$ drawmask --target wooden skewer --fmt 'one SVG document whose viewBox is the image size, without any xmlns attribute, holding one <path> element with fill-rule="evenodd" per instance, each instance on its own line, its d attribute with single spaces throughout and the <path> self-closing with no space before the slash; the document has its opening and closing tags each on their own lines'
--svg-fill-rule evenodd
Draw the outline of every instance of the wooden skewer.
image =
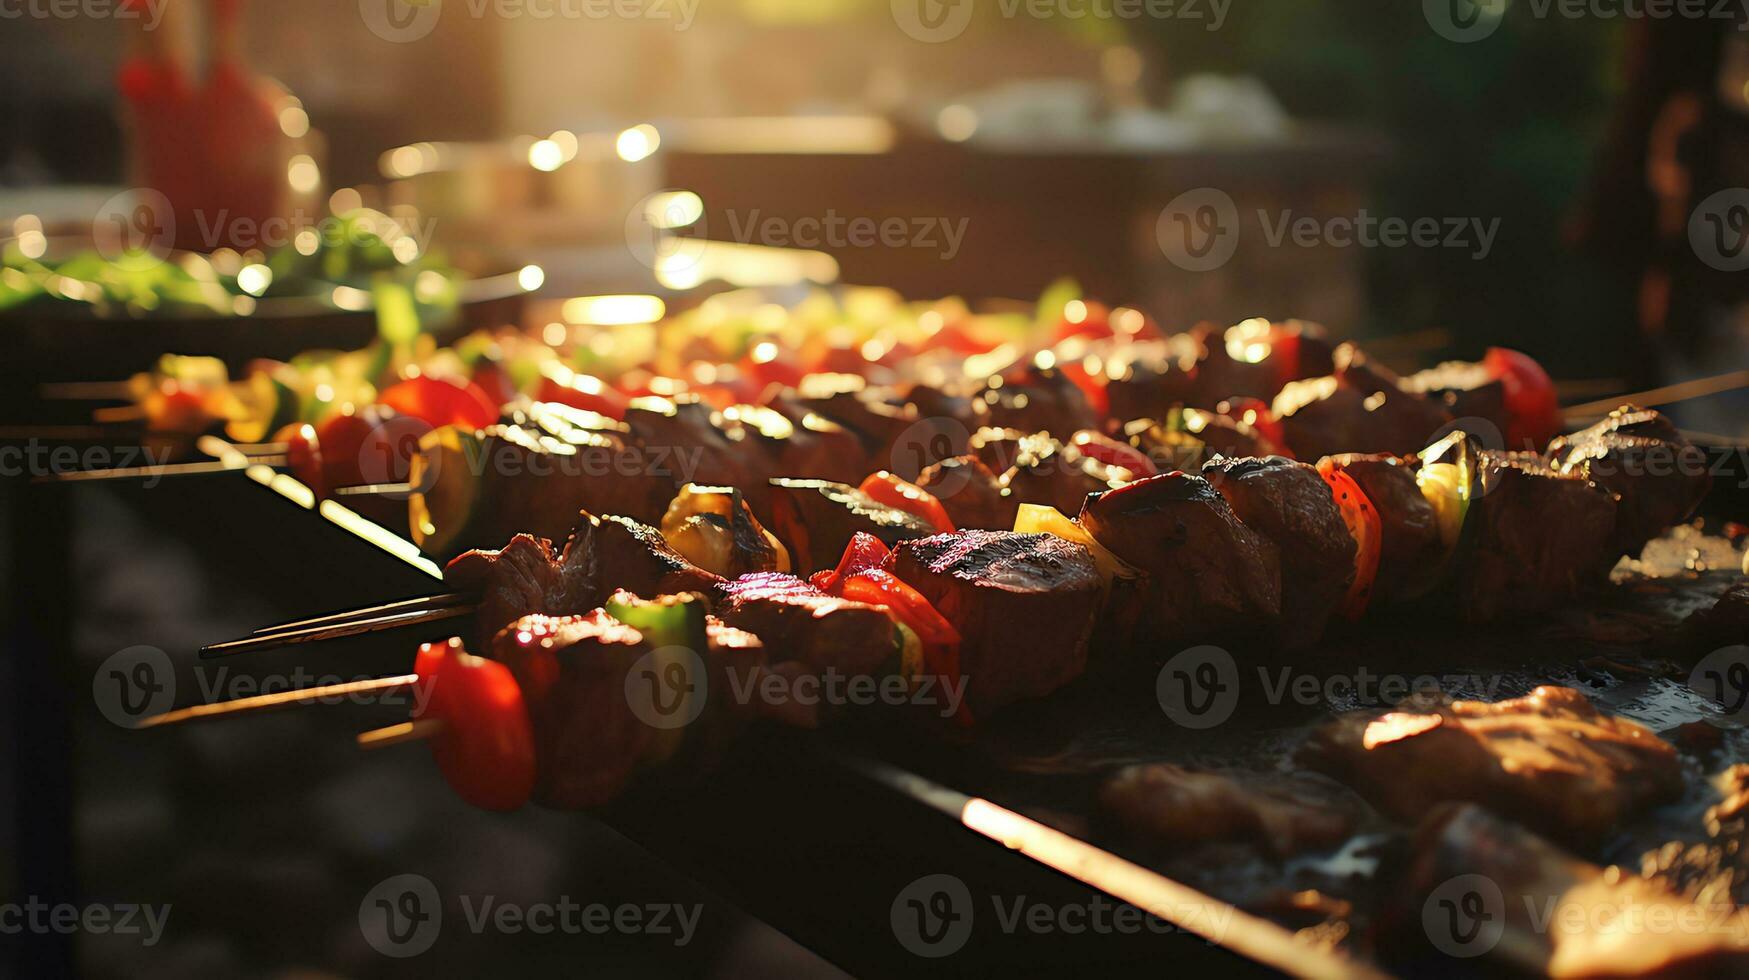
<svg viewBox="0 0 1749 980">
<path fill-rule="evenodd" d="M 407 494 L 417 489 L 413 484 L 404 482 L 345 486 L 336 488 L 331 493 L 336 496 L 391 494 Z"/>
<path fill-rule="evenodd" d="M 70 400 L 79 401 L 124 400 L 131 397 L 133 391 L 128 381 L 102 381 L 98 382 L 50 382 L 39 385 L 39 395 L 46 400 Z"/>
<path fill-rule="evenodd" d="M 287 706 L 308 704 L 329 698 L 391 691 L 412 686 L 418 681 L 418 674 L 403 674 L 279 692 L 207 704 L 196 705 L 144 718 L 136 727 L 142 729 L 182 723 L 197 720 L 209 720 L 245 714 L 255 714 Z"/>
<path fill-rule="evenodd" d="M 388 613 L 397 613 L 418 609 L 451 607 L 471 600 L 475 597 L 462 593 L 445 593 L 437 595 L 418 597 L 390 602 L 370 607 L 348 610 L 312 618 L 263 627 L 253 631 L 256 636 L 271 635 L 311 627 L 368 619 Z"/>
<path fill-rule="evenodd" d="M 240 470 L 245 467 L 234 460 L 209 460 L 186 463 L 154 465 L 48 474 L 36 477 L 33 482 L 84 482 L 211 474 Z M 255 457 L 247 462 L 271 466 L 285 465 L 285 457 Z"/>
<path fill-rule="evenodd" d="M 1749 386 L 1749 368 L 1708 377 L 1695 379 L 1638 392 L 1615 396 L 1565 408 L 1564 412 L 1570 417 L 1600 416 L 1626 403 L 1645 408 L 1651 408 Z"/>
<path fill-rule="evenodd" d="M 203 660 L 299 644 L 317 642 L 471 615 L 477 607 L 469 603 L 454 606 L 389 613 L 368 618 L 343 621 L 263 635 L 257 635 L 202 647 L 200 653 Z"/>
<path fill-rule="evenodd" d="M 419 719 L 360 733 L 356 738 L 359 748 L 368 750 L 382 748 L 433 737 L 444 729 L 444 722 L 440 719 Z"/>
</svg>

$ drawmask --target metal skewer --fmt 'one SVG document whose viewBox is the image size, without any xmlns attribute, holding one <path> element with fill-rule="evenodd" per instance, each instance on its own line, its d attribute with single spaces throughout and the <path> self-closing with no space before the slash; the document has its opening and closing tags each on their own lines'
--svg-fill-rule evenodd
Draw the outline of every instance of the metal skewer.
<svg viewBox="0 0 1749 980">
<path fill-rule="evenodd" d="M 203 647 L 199 653 L 204 660 L 285 646 L 317 642 L 472 615 L 476 607 L 470 604 L 389 613 L 368 618 L 348 620 L 228 641 Z"/>
<path fill-rule="evenodd" d="M 475 597 L 462 593 L 445 593 L 437 595 L 417 597 L 389 602 L 375 606 L 343 611 L 322 616 L 263 627 L 253 631 L 256 636 L 274 635 L 300 629 L 370 619 L 389 613 L 398 613 L 416 609 L 450 607 L 471 601 Z"/>
</svg>

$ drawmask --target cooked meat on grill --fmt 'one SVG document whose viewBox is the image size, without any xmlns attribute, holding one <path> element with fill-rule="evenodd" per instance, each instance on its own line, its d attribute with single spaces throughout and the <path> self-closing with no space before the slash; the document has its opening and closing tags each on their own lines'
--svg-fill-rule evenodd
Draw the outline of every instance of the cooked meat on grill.
<svg viewBox="0 0 1749 980">
<path fill-rule="evenodd" d="M 1278 637 L 1287 646 L 1301 646 L 1316 642 L 1353 581 L 1356 546 L 1326 484 L 1314 466 L 1278 456 L 1259 458 L 1219 458 L 1203 465 L 1201 474 L 1221 493 L 1237 517 L 1250 529 L 1260 533 L 1274 542 L 1281 559 L 1281 614 Z"/>
<path fill-rule="evenodd" d="M 1510 419 L 1506 410 L 1504 384 L 1496 373 L 1489 371 L 1481 362 L 1449 361 L 1402 378 L 1400 384 L 1405 391 L 1420 395 L 1441 406 L 1454 418 L 1479 418 L 1487 421 L 1502 433 L 1506 433 Z"/>
<path fill-rule="evenodd" d="M 1018 503 L 1004 491 L 997 476 L 975 456 L 968 454 L 940 461 L 926 468 L 918 478 L 917 484 L 938 498 L 956 527 L 980 529 L 1005 529 L 1013 527 Z"/>
<path fill-rule="evenodd" d="M 1090 497 L 1080 513 L 1080 523 L 1105 547 L 1147 575 L 1135 593 L 1146 604 L 1142 619 L 1153 624 L 1155 637 L 1170 645 L 1210 636 L 1253 633 L 1260 623 L 1273 623 L 1281 613 L 1281 563 L 1274 543 L 1243 525 L 1218 491 L 1200 477 L 1172 471 Z"/>
<path fill-rule="evenodd" d="M 1022 444 L 1029 434 L 1017 429 L 986 426 L 978 429 L 971 434 L 968 444 L 968 451 L 994 473 L 1002 473 L 1012 466 L 1021 451 Z"/>
<path fill-rule="evenodd" d="M 1201 771 L 1166 763 L 1127 766 L 1099 788 L 1099 802 L 1129 837 L 1144 846 L 1165 851 L 1187 851 L 1210 842 L 1237 842 L 1251 844 L 1278 857 L 1335 847 L 1355 833 L 1363 808 L 1346 790 L 1313 773 L 1266 774 Z"/>
<path fill-rule="evenodd" d="M 1098 422 L 1083 392 L 1061 371 L 1054 367 L 1042 368 L 1035 363 L 1031 363 L 1005 377 L 991 379 L 988 386 L 972 401 L 976 417 L 982 425 L 1000 428 L 1006 427 L 1028 432 L 1047 432 L 1065 435 L 1084 428 L 1098 428 Z"/>
<path fill-rule="evenodd" d="M 917 413 L 902 406 L 891 404 L 866 387 L 866 382 L 861 377 L 836 375 L 828 376 L 813 375 L 803 379 L 798 392 L 798 404 L 835 422 L 860 436 L 874 468 L 887 468 L 907 479 L 913 479 L 921 466 L 934 461 L 896 458 L 915 454 L 895 453 L 894 449 L 919 420 Z"/>
<path fill-rule="evenodd" d="M 1128 470 L 1108 466 L 1051 437 L 1048 433 L 1042 432 L 1023 438 L 1013 464 L 999 476 L 999 485 L 1015 504 L 1025 503 L 1050 505 L 1065 513 L 1077 513 L 1089 494 L 1102 492 L 1129 481 L 1131 475 Z"/>
<path fill-rule="evenodd" d="M 771 407 L 732 404 L 717 415 L 719 426 L 733 443 L 762 457 L 761 471 L 810 478 L 835 479 L 850 474 L 850 467 L 861 460 L 862 452 L 855 436 L 830 421 L 814 416 L 797 423 Z"/>
<path fill-rule="evenodd" d="M 1524 974 L 1569 977 L 1739 977 L 1749 970 L 1749 913 L 1722 905 L 1695 905 L 1656 883 L 1616 867 L 1603 868 L 1578 858 L 1476 805 L 1448 805 L 1431 812 L 1418 831 L 1402 896 L 1390 906 L 1393 920 L 1386 936 L 1389 945 L 1424 952 L 1430 937 L 1447 954 L 1487 957 L 1486 964 L 1496 970 L 1505 967 Z"/>
<path fill-rule="evenodd" d="M 622 588 L 642 597 L 709 590 L 721 579 L 696 567 L 671 549 L 656 529 L 624 517 L 609 516 L 597 519 L 584 513 L 562 552 L 555 555 L 549 541 L 524 534 L 515 536 L 503 550 L 472 550 L 451 561 L 445 570 L 445 582 L 452 590 L 477 593 L 482 597 L 474 618 L 482 649 L 490 647 L 492 637 L 507 624 L 529 614 L 568 615 L 598 607 L 613 590 Z"/>
<path fill-rule="evenodd" d="M 1662 533 L 1664 529 L 1688 518 L 1706 495 L 1711 480 L 1705 452 L 1687 442 L 1668 418 L 1653 410 L 1624 406 L 1589 428 L 1554 439 L 1547 454 L 1555 469 L 1587 478 L 1621 498 L 1613 543 L 1617 553 L 1636 557 L 1647 542 Z"/>
<path fill-rule="evenodd" d="M 1196 370 L 1195 394 L 1190 404 L 1202 408 L 1212 408 L 1220 402 L 1235 398 L 1249 398 L 1268 402 L 1285 383 L 1327 374 L 1333 371 L 1332 349 L 1320 324 L 1295 320 L 1273 323 L 1261 318 L 1248 319 L 1217 333 L 1211 332 L 1203 336 L 1207 354 Z"/>
<path fill-rule="evenodd" d="M 1136 418 L 1124 424 L 1122 432 L 1125 441 L 1148 456 L 1160 471 L 1182 470 L 1195 471 L 1205 462 L 1217 455 L 1237 457 L 1269 455 L 1278 449 L 1250 425 L 1230 417 L 1196 409 L 1183 409 L 1175 415 L 1172 424 L 1151 418 Z"/>
<path fill-rule="evenodd" d="M 975 718 L 1015 701 L 1045 695 L 1080 675 L 1084 671 L 1088 643 L 1098 608 L 1101 579 L 1089 551 L 1083 546 L 1052 535 L 971 530 L 901 542 L 888 558 L 887 568 L 918 591 L 961 633 L 960 672 L 967 681 L 967 701 Z"/>
<path fill-rule="evenodd" d="M 774 389 L 764 406 L 778 413 L 795 427 L 798 434 L 806 434 L 818 443 L 818 452 L 809 454 L 808 470 L 793 470 L 785 466 L 776 471 L 800 477 L 826 479 L 854 484 L 873 469 L 879 468 L 872 461 L 866 442 L 862 436 L 802 403 L 790 388 Z"/>
<path fill-rule="evenodd" d="M 1473 622 L 1489 622 L 1502 616 L 1540 611 L 1604 584 L 1617 555 L 1610 543 L 1617 511 L 1610 494 L 1577 474 L 1563 474 L 1550 468 L 1541 458 L 1529 453 L 1483 453 L 1479 454 L 1482 497 L 1470 504 L 1464 533 L 1475 535 L 1473 548 L 1464 553 L 1464 563 L 1457 580 L 1458 605 L 1464 617 Z"/>
<path fill-rule="evenodd" d="M 1380 517 L 1382 534 L 1381 555 L 1374 585 L 1374 601 L 1386 601 L 1400 594 L 1405 584 L 1423 576 L 1441 553 L 1438 523 L 1433 509 L 1415 479 L 1415 459 L 1381 453 L 1371 454 L 1348 453 L 1331 457 L 1337 466 L 1355 480 Z"/>
<path fill-rule="evenodd" d="M 717 613 L 725 624 L 753 633 L 764 641 L 774 662 L 796 660 L 818 669 L 833 668 L 845 674 L 867 674 L 877 676 L 898 672 L 900 646 L 895 622 L 883 608 L 826 595 L 805 581 L 780 573 L 758 573 L 723 582 L 715 592 L 719 598 Z"/>
<path fill-rule="evenodd" d="M 542 804 L 567 810 L 602 805 L 619 795 L 638 768 L 654 755 L 671 753 L 677 739 L 708 740 L 736 705 L 723 689 L 730 671 L 755 679 L 766 658 L 760 638 L 706 618 L 698 653 L 706 670 L 704 698 L 718 710 L 691 723 L 686 731 L 660 729 L 632 709 L 627 690 L 641 681 L 633 673 L 640 659 L 653 650 L 643 633 L 598 608 L 586 614 L 557 617 L 534 614 L 518 619 L 495 636 L 492 656 L 509 666 L 524 694 L 536 740 L 537 778 L 535 797 Z M 701 601 L 696 596 L 664 597 L 664 603 Z"/>
<path fill-rule="evenodd" d="M 1356 789 L 1382 810 L 1402 820 L 1417 820 L 1438 802 L 1474 801 L 1556 838 L 1582 845 L 1597 842 L 1625 819 L 1681 794 L 1681 764 L 1674 748 L 1638 723 L 1599 712 L 1578 690 L 1545 685 L 1524 697 L 1493 703 L 1459 701 L 1441 705 L 1414 698 L 1387 712 L 1358 712 L 1336 720 L 1315 734 L 1301 752 L 1305 762 Z"/>
<path fill-rule="evenodd" d="M 741 487 L 755 513 L 763 517 L 769 513 L 765 482 L 772 474 L 761 457 L 736 444 L 713 420 L 710 406 L 693 395 L 671 399 L 647 396 L 634 399 L 624 418 L 634 440 L 643 449 L 652 466 L 664 469 L 673 479 L 675 487 L 688 482 Z M 660 522 L 660 513 L 649 522 Z"/>
<path fill-rule="evenodd" d="M 905 539 L 928 536 L 937 530 L 926 521 L 907 512 L 881 504 L 854 487 L 829 481 L 779 478 L 771 481 L 774 515 L 770 528 L 788 548 L 794 570 L 800 575 L 835 567 L 852 537 L 858 532 L 868 532 L 890 546 Z"/>
<path fill-rule="evenodd" d="M 1683 623 L 1683 633 L 1696 646 L 1719 647 L 1737 644 L 1749 644 L 1749 582 L 1739 582 L 1725 591 L 1713 605 L 1693 612 Z"/>
<path fill-rule="evenodd" d="M 1189 334 L 1178 334 L 1161 340 L 1118 343 L 1106 355 L 1105 366 L 1110 413 L 1116 419 L 1161 418 L 1193 397 L 1194 368 L 1201 351 L 1200 344 Z"/>
<path fill-rule="evenodd" d="M 1298 458 L 1312 459 L 1343 452 L 1383 452 L 1405 454 L 1421 450 L 1451 417 L 1441 406 L 1403 389 L 1388 371 L 1368 363 L 1353 345 L 1343 344 L 1336 352 L 1334 374 L 1285 385 L 1274 400 L 1273 411 L 1280 421 L 1285 441 Z"/>
</svg>

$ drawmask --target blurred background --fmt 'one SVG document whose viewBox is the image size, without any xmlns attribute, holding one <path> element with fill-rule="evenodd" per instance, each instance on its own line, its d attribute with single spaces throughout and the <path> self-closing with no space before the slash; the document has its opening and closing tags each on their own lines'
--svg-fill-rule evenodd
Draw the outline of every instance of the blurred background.
<svg viewBox="0 0 1749 980">
<path fill-rule="evenodd" d="M 1574 399 L 1745 367 L 1749 330 L 1741 310 L 1749 202 L 1749 48 L 1740 15 L 1647 20 L 1513 2 L 1337 0 L 1050 0 L 301 0 L 285 3 L 0 1 L 0 213 L 10 255 L 33 261 L 62 240 L 101 239 L 115 218 L 132 246 L 198 248 L 235 279 L 253 249 L 273 246 L 268 219 L 379 209 L 415 231 L 419 246 L 479 275 L 512 275 L 532 296 L 517 325 L 559 325 L 567 296 L 653 294 L 677 311 L 727 287 L 884 286 L 910 298 L 1033 299 L 1062 276 L 1104 301 L 1143 309 L 1169 329 L 1255 317 L 1315 319 L 1408 368 L 1505 344 L 1534 354 Z M 734 976 L 753 972 L 834 975 L 825 962 L 597 824 L 560 813 L 483 816 L 451 798 L 433 768 L 359 758 L 334 715 L 194 731 L 169 753 L 127 737 L 83 698 L 59 715 L 7 702 L 15 732 L 45 722 L 65 735 L 65 758 L 5 753 L 14 832 L 3 870 L 107 901 L 148 893 L 176 902 L 177 928 L 156 948 L 86 936 L 44 961 L 96 976 L 464 976 L 499 970 Z M 347 605 L 356 580 L 298 596 L 277 591 L 270 561 L 215 568 L 195 556 L 227 545 L 228 528 L 172 529 L 163 504 L 90 491 L 61 503 L 80 520 L 64 559 L 80 604 L 14 619 L 3 683 L 25 688 L 47 614 L 73 637 L 75 691 L 113 650 L 141 643 L 177 652 L 309 609 Z M 625 937 L 583 947 L 557 939 L 445 940 L 437 956 L 397 962 L 371 953 L 355 928 L 356 898 L 384 876 L 415 868 L 457 893 L 703 903 L 702 938 L 686 950 Z M 92 380 L 103 345 L 13 361 L 11 373 Z M 1674 409 L 1696 431 L 1745 434 L 1742 408 L 1722 398 Z M 1436 238 L 1408 243 L 1352 240 L 1368 220 L 1434 221 Z M 0 584 L 26 605 L 42 557 L 16 550 Z M 24 812 L 44 778 L 77 812 Z M 1316 226 L 1303 240 L 1277 231 L 1305 217 Z M 165 201 L 136 223 L 146 191 Z M 897 219 L 897 236 L 858 234 Z"/>
</svg>

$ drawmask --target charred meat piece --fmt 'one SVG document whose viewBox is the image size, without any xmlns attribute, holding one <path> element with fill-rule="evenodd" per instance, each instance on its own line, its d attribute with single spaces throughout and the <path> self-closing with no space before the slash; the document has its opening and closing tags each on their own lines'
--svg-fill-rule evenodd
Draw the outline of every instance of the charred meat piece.
<svg viewBox="0 0 1749 980">
<path fill-rule="evenodd" d="M 788 388 L 774 388 L 765 406 L 790 422 L 798 434 L 805 433 L 817 442 L 818 452 L 806 454 L 808 469 L 782 468 L 776 471 L 798 477 L 825 479 L 854 484 L 876 467 L 862 436 L 808 407 Z"/>
<path fill-rule="evenodd" d="M 1281 613 L 1281 563 L 1274 543 L 1242 524 L 1220 493 L 1203 478 L 1172 471 L 1088 498 L 1079 519 L 1099 543 L 1147 575 L 1135 594 L 1144 602 L 1143 619 L 1153 624 L 1155 635 L 1170 644 L 1254 629 L 1259 622 L 1274 622 Z"/>
<path fill-rule="evenodd" d="M 1176 410 L 1162 421 L 1154 418 L 1134 418 L 1124 424 L 1122 435 L 1125 441 L 1148 456 L 1160 471 L 1167 472 L 1175 469 L 1195 471 L 1206 461 L 1217 455 L 1239 457 L 1271 455 L 1279 448 L 1251 426 L 1231 417 L 1197 409 Z"/>
<path fill-rule="evenodd" d="M 1107 376 L 1107 392 L 1112 417 L 1121 420 L 1164 417 L 1176 407 L 1184 404 L 1193 397 L 1194 367 L 1200 357 L 1201 346 L 1191 334 L 1178 334 L 1162 340 L 1120 343 L 1105 353 L 1105 372 Z"/>
<path fill-rule="evenodd" d="M 455 558 L 445 570 L 445 583 L 457 591 L 474 592 L 483 596 L 474 618 L 485 649 L 501 627 L 529 614 L 568 615 L 594 609 L 616 588 L 646 597 L 711 589 L 721 579 L 698 568 L 670 548 L 655 529 L 625 517 L 597 518 L 584 514 L 561 554 L 555 555 L 548 541 L 518 534 L 505 548 L 497 551 L 473 550 Z"/>
<path fill-rule="evenodd" d="M 535 799 L 546 805 L 570 810 L 601 805 L 617 797 L 625 789 L 659 732 L 633 712 L 625 693 L 626 679 L 639 659 L 651 650 L 641 633 L 598 609 L 590 614 L 555 618 L 539 614 L 519 618 L 496 635 L 492 656 L 509 666 L 523 692 L 536 740 L 537 772 Z"/>
<path fill-rule="evenodd" d="M 1085 395 L 1066 374 L 1054 367 L 1039 367 L 1035 361 L 1004 377 L 992 379 L 987 388 L 972 401 L 978 420 L 984 426 L 1016 429 L 1026 432 L 1045 432 L 1065 435 L 1084 428 L 1099 428 L 1099 423 Z"/>
<path fill-rule="evenodd" d="M 1683 635 L 1696 646 L 1717 647 L 1739 644 L 1749 644 L 1749 582 L 1740 582 L 1726 590 L 1712 606 L 1695 611 L 1683 623 Z"/>
<path fill-rule="evenodd" d="M 1080 675 L 1085 667 L 1088 641 L 1098 608 L 1101 579 L 1088 549 L 1054 535 L 972 530 L 932 536 L 899 544 L 888 558 L 887 568 L 929 600 L 961 633 L 960 673 L 967 681 L 967 700 L 975 718 L 1015 701 L 1045 695 Z"/>
<path fill-rule="evenodd" d="M 825 595 L 807 582 L 782 573 L 759 573 L 724 582 L 717 590 L 717 610 L 724 623 L 758 636 L 772 653 L 771 669 L 785 677 L 834 671 L 841 675 L 881 677 L 902 671 L 903 638 L 899 629 L 885 608 Z M 780 720 L 813 728 L 822 720 L 818 712 L 803 712 L 799 717 L 782 705 L 773 705 Z"/>
<path fill-rule="evenodd" d="M 1655 411 L 1625 405 L 1585 430 L 1553 440 L 1547 453 L 1555 469 L 1587 478 L 1620 498 L 1613 545 L 1618 553 L 1636 557 L 1645 543 L 1693 513 L 1710 487 L 1710 475 L 1704 451 L 1688 443 L 1667 418 Z"/>
<path fill-rule="evenodd" d="M 408 500 L 413 539 L 429 552 L 441 555 L 458 553 L 471 545 L 494 544 L 521 532 L 559 542 L 571 531 L 579 511 L 625 514 L 641 520 L 657 521 L 677 485 L 671 467 L 647 465 L 647 456 L 629 446 L 619 433 L 559 428 L 549 416 L 547 425 L 499 425 L 466 434 L 450 426 L 426 434 L 409 480 L 419 489 Z"/>
<path fill-rule="evenodd" d="M 794 421 L 773 408 L 748 405 L 731 405 L 717 414 L 718 424 L 732 442 L 759 456 L 763 464 L 757 469 L 766 474 L 779 473 L 800 477 L 835 479 L 847 476 L 862 457 L 861 446 L 855 436 L 828 420 L 804 412 L 802 421 Z"/>
<path fill-rule="evenodd" d="M 1361 819 L 1363 806 L 1341 787 L 1313 774 L 1233 774 L 1189 769 L 1166 762 L 1127 766 L 1099 788 L 1099 802 L 1129 837 L 1146 846 L 1165 851 L 1186 851 L 1211 842 L 1247 842 L 1277 857 L 1334 847 L 1353 835 Z"/>
<path fill-rule="evenodd" d="M 1433 509 L 1416 481 L 1413 459 L 1380 453 L 1368 454 L 1349 453 L 1331 457 L 1336 466 L 1355 480 L 1380 517 L 1382 534 L 1381 555 L 1374 586 L 1375 601 L 1386 601 L 1398 595 L 1405 584 L 1422 576 L 1441 554 L 1438 523 Z"/>
<path fill-rule="evenodd" d="M 1524 697 L 1493 703 L 1458 701 L 1443 705 L 1413 698 L 1389 712 L 1358 712 L 1333 722 L 1313 736 L 1301 753 L 1307 763 L 1356 789 L 1382 810 L 1402 820 L 1417 820 L 1436 804 L 1448 801 L 1474 801 L 1560 840 L 1582 845 L 1596 843 L 1625 819 L 1681 795 L 1681 766 L 1675 749 L 1638 723 L 1599 712 L 1578 690 L 1543 685 Z"/>
<path fill-rule="evenodd" d="M 968 451 L 994 473 L 1002 473 L 1011 467 L 1020 453 L 1023 442 L 1029 434 L 1016 429 L 985 426 L 973 432 L 968 443 Z"/>
<path fill-rule="evenodd" d="M 1323 478 L 1313 466 L 1276 455 L 1262 458 L 1217 459 L 1203 465 L 1202 474 L 1219 491 L 1243 524 L 1273 541 L 1281 558 L 1281 615 L 1278 637 L 1291 647 L 1315 643 L 1353 579 L 1356 546 Z"/>
<path fill-rule="evenodd" d="M 714 699 L 720 710 L 693 721 L 685 730 L 659 728 L 634 710 L 626 692 L 641 681 L 636 672 L 655 666 L 645 659 L 654 649 L 645 633 L 614 618 L 602 608 L 585 614 L 560 617 L 530 614 L 509 625 L 494 639 L 494 657 L 509 666 L 523 691 L 535 735 L 538 767 L 535 798 L 544 805 L 565 809 L 592 808 L 616 798 L 643 764 L 672 756 L 680 739 L 703 741 L 719 735 L 733 699 L 720 696 Z M 697 680 L 707 687 L 726 685 L 730 670 L 754 678 L 763 667 L 764 650 L 759 638 L 701 615 L 699 661 L 707 673 Z M 663 604 L 698 602 L 698 597 L 668 597 Z"/>
<path fill-rule="evenodd" d="M 1400 383 L 1405 391 L 1418 394 L 1441 406 L 1455 419 L 1478 418 L 1488 421 L 1500 433 L 1506 432 L 1510 421 L 1505 406 L 1504 384 L 1497 375 L 1478 362 L 1450 361 L 1403 378 Z"/>
<path fill-rule="evenodd" d="M 1430 962 L 1451 963 L 1444 955 L 1486 956 L 1488 967 L 1530 975 L 1574 977 L 1727 977 L 1749 973 L 1749 949 L 1741 939 L 1749 930 L 1749 913 L 1722 904 L 1695 905 L 1660 884 L 1615 867 L 1606 869 L 1589 863 L 1475 805 L 1447 805 L 1430 814 L 1418 830 L 1412 851 L 1414 858 L 1385 934 L 1386 946 L 1403 957 L 1419 954 Z M 1426 950 L 1430 938 L 1438 953 Z"/>
<path fill-rule="evenodd" d="M 1610 542 L 1616 519 L 1616 506 L 1607 492 L 1576 474 L 1563 474 L 1550 468 L 1541 458 L 1527 453 L 1493 453 L 1480 452 L 1481 499 L 1471 502 L 1464 533 L 1474 535 L 1473 548 L 1465 552 L 1463 569 L 1458 578 L 1458 601 L 1463 616 L 1471 622 L 1488 622 L 1504 616 L 1543 610 L 1603 584 L 1617 556 Z"/>
<path fill-rule="evenodd" d="M 774 513 L 771 529 L 788 548 L 794 570 L 801 575 L 835 567 L 847 545 L 856 532 L 868 532 L 890 546 L 900 541 L 935 534 L 935 528 L 915 515 L 882 504 L 852 486 L 820 480 L 776 479 L 771 481 Z"/>
<path fill-rule="evenodd" d="M 1334 373 L 1286 385 L 1274 399 L 1273 414 L 1279 419 L 1285 441 L 1297 457 L 1309 459 L 1346 452 L 1408 454 L 1423 448 L 1452 418 L 1443 407 L 1402 388 L 1397 378 L 1383 368 L 1369 363 L 1352 345 L 1344 344 L 1336 352 Z"/>
<path fill-rule="evenodd" d="M 1252 398 L 1267 402 L 1288 382 L 1330 373 L 1333 368 L 1331 348 L 1321 325 L 1297 320 L 1273 323 L 1262 318 L 1251 318 L 1219 332 L 1205 335 L 1206 355 L 1196 370 L 1195 395 L 1190 404 L 1209 409 L 1225 399 Z"/>
<path fill-rule="evenodd" d="M 917 460 L 915 452 L 895 451 L 895 446 L 904 443 L 920 418 L 914 410 L 890 403 L 876 390 L 868 388 L 861 377 L 842 375 L 811 375 L 804 378 L 796 396 L 798 404 L 858 434 L 870 459 L 907 479 L 914 479 L 917 472 L 934 459 Z M 931 449 L 928 438 L 917 442 L 926 452 Z"/>
<path fill-rule="evenodd" d="M 634 399 L 624 418 L 635 443 L 644 453 L 651 468 L 661 470 L 672 479 L 674 488 L 689 482 L 742 487 L 755 513 L 765 517 L 769 512 L 764 482 L 773 474 L 759 454 L 749 453 L 716 424 L 711 407 L 694 395 L 669 399 L 650 395 Z M 651 524 L 661 521 L 661 513 L 650 519 Z"/>
<path fill-rule="evenodd" d="M 584 562 L 562 563 L 547 540 L 519 533 L 500 550 L 473 550 L 456 557 L 445 567 L 445 585 L 454 591 L 476 593 L 481 597 L 475 615 L 478 634 L 484 642 L 476 649 L 490 649 L 491 638 L 504 626 L 531 613 L 589 610 L 599 604 L 604 594 L 593 567 Z"/>
<path fill-rule="evenodd" d="M 1077 513 L 1088 495 L 1105 491 L 1130 481 L 1132 475 L 1126 469 L 1108 466 L 1068 445 L 1059 442 L 1047 433 L 1041 432 L 1022 439 L 1014 462 L 1001 476 L 998 482 L 1008 498 L 1016 503 L 1046 504 L 1066 513 Z"/>
<path fill-rule="evenodd" d="M 939 499 L 956 527 L 980 529 L 1007 529 L 1013 527 L 1018 503 L 1004 491 L 997 476 L 976 457 L 968 454 L 947 459 L 931 465 L 919 476 L 917 484 Z"/>
</svg>

